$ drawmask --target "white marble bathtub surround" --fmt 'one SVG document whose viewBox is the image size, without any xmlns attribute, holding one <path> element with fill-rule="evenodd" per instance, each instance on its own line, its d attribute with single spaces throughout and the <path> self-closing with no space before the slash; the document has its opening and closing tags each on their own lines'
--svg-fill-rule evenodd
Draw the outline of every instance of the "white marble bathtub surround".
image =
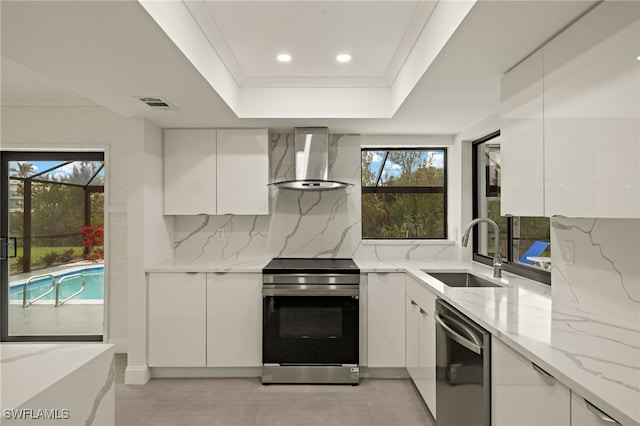
<svg viewBox="0 0 640 426">
<path fill-rule="evenodd" d="M 574 303 L 586 311 L 608 314 L 619 318 L 637 327 L 640 322 L 640 263 L 638 256 L 640 249 L 640 220 L 628 219 L 596 219 L 552 218 L 551 223 L 552 266 L 552 292 L 554 297 L 570 303 Z M 573 263 L 569 260 L 565 249 L 568 245 L 573 247 Z"/>
</svg>

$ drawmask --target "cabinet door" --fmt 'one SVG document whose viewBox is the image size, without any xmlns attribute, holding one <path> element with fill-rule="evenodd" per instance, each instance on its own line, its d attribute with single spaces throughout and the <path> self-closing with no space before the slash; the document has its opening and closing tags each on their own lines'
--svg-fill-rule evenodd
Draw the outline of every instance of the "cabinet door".
<svg viewBox="0 0 640 426">
<path fill-rule="evenodd" d="M 497 426 L 543 425 L 548 426 L 570 424 L 570 390 L 554 378 L 545 373 L 532 363 L 496 338 L 492 338 L 492 383 L 491 387 L 492 399 L 492 425 Z"/>
<path fill-rule="evenodd" d="M 436 416 L 436 332 L 434 316 L 436 295 L 427 290 L 423 285 L 410 275 L 406 275 L 407 313 L 407 367 L 417 388 L 435 419 Z M 413 361 L 413 354 L 410 358 L 409 348 L 413 348 L 413 344 L 408 343 L 410 329 L 414 333 L 412 329 L 415 325 L 409 321 L 417 323 L 418 342 L 417 347 L 417 368 L 410 369 L 410 359 Z M 412 300 L 416 305 L 410 303 Z"/>
<path fill-rule="evenodd" d="M 436 417 L 436 336 L 436 327 L 434 317 L 434 309 L 424 308 L 420 307 L 420 379 L 418 388 L 425 402 L 429 408 L 435 419 Z"/>
<path fill-rule="evenodd" d="M 640 62 L 636 59 L 640 50 L 640 2 L 604 2 L 544 47 L 544 78 L 545 198 L 546 216 L 559 215 L 573 217 L 640 218 L 640 131 Z"/>
<path fill-rule="evenodd" d="M 267 129 L 225 129 L 217 131 L 217 179 L 218 183 L 217 194 L 217 214 L 260 215 L 269 214 L 269 155 L 268 133 Z"/>
<path fill-rule="evenodd" d="M 571 426 L 611 426 L 620 423 L 598 408 L 572 391 L 571 394 Z"/>
<path fill-rule="evenodd" d="M 186 367 L 205 366 L 206 356 L 206 274 L 166 273 L 148 274 L 148 364 L 152 367 Z"/>
<path fill-rule="evenodd" d="M 261 366 L 262 360 L 261 354 L 262 342 L 262 300 L 261 291 L 262 283 L 260 274 L 242 273 L 228 273 L 224 274 L 210 273 L 207 277 L 207 366 L 214 367 L 256 367 Z"/>
<path fill-rule="evenodd" d="M 164 215 L 181 215 L 216 214 L 216 131 L 212 129 L 167 129 L 164 133 Z"/>
<path fill-rule="evenodd" d="M 543 54 L 541 50 L 532 55 L 503 77 L 501 84 L 501 128 L 500 145 L 501 167 L 501 212 L 503 216 L 509 214 L 517 216 L 544 216 L 544 192 L 543 89 Z"/>
<path fill-rule="evenodd" d="M 406 326 L 405 347 L 406 367 L 410 376 L 414 381 L 415 384 L 418 379 L 419 368 L 420 364 L 420 321 L 419 306 L 414 300 L 407 296 L 405 300 L 405 320 Z"/>
<path fill-rule="evenodd" d="M 368 275 L 368 307 L 367 311 L 368 317 L 367 325 L 368 329 L 368 367 L 405 367 L 405 282 L 403 273 L 377 273 Z"/>
</svg>

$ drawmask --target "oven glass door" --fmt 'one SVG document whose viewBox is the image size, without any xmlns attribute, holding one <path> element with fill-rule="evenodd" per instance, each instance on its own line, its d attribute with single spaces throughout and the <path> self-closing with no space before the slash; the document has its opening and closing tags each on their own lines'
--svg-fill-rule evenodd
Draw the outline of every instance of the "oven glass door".
<svg viewBox="0 0 640 426">
<path fill-rule="evenodd" d="M 304 365 L 322 364 L 326 365 L 359 364 L 359 299 L 354 296 L 263 296 L 263 363 L 268 364 L 275 363 L 279 364 Z"/>
</svg>

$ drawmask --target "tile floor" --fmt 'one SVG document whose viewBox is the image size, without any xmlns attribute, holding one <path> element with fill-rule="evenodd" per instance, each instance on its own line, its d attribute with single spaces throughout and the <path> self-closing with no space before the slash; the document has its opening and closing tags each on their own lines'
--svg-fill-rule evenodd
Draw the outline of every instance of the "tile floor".
<svg viewBox="0 0 640 426">
<path fill-rule="evenodd" d="M 116 384 L 115 401 L 117 426 L 151 425 L 156 426 L 169 425 L 274 426 L 279 425 L 302 426 L 433 426 L 435 423 L 410 380 L 372 379 L 362 379 L 359 386 L 307 385 L 277 385 L 263 386 L 258 378 L 210 379 L 152 379 L 147 385 L 127 385 L 123 383 L 127 356 L 118 354 L 116 358 Z"/>
</svg>

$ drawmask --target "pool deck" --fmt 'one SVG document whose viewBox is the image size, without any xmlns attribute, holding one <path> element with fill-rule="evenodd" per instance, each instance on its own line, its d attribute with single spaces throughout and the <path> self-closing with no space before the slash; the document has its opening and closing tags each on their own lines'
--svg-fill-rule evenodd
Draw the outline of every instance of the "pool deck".
<svg viewBox="0 0 640 426">
<path fill-rule="evenodd" d="M 9 304 L 9 335 L 15 336 L 46 335 L 103 335 L 104 305 L 103 300 L 77 301 L 72 300 L 56 309 L 51 300 L 41 300 L 23 309 L 21 301 Z M 33 276 L 48 274 L 58 274 L 77 269 L 102 266 L 105 264 L 87 261 L 82 261 L 10 276 L 9 284 L 21 283 Z"/>
<path fill-rule="evenodd" d="M 36 303 L 24 309 L 21 304 L 9 304 L 9 335 L 19 335 L 23 336 L 36 335 L 103 335 L 104 304 L 66 304 L 56 308 L 51 304 L 41 304 Z"/>
</svg>

